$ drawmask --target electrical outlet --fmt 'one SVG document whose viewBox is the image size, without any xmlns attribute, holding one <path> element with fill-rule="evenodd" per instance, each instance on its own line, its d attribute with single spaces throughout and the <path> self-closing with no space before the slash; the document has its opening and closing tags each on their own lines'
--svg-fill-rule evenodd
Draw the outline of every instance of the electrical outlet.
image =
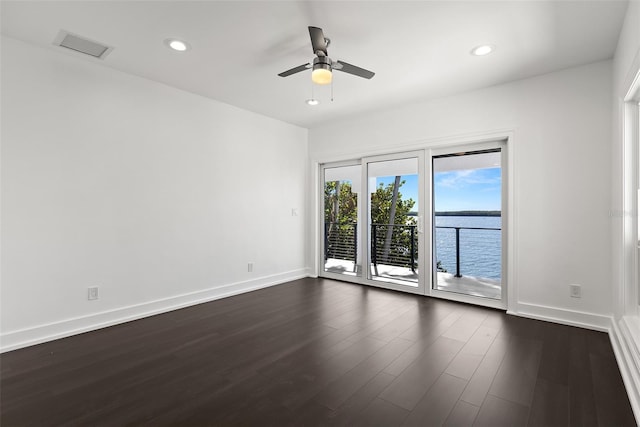
<svg viewBox="0 0 640 427">
<path fill-rule="evenodd" d="M 577 284 L 570 284 L 569 287 L 570 297 L 575 298 L 581 298 L 581 286 Z"/>
<path fill-rule="evenodd" d="M 99 297 L 98 291 L 98 287 L 89 287 L 88 290 L 88 300 L 97 300 Z"/>
<path fill-rule="evenodd" d="M 253 270 L 253 263 L 251 262 L 249 263 L 248 264 L 247 271 L 250 272 L 254 271 Z"/>
<path fill-rule="evenodd" d="M 291 216 L 298 216 L 298 209 L 296 208 L 292 208 L 291 211 Z"/>
</svg>

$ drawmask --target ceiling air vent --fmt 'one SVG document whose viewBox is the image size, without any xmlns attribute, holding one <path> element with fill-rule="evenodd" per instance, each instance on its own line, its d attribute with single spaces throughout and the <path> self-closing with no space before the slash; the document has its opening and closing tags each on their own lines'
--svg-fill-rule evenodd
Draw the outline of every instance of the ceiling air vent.
<svg viewBox="0 0 640 427">
<path fill-rule="evenodd" d="M 105 45 L 65 31 L 61 30 L 54 41 L 54 45 L 64 47 L 96 58 L 103 59 L 110 53 L 113 48 Z"/>
</svg>

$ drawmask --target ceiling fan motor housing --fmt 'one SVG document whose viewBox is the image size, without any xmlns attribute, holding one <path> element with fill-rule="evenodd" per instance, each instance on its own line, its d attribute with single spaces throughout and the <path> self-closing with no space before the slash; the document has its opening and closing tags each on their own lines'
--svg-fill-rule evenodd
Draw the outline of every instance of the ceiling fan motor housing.
<svg viewBox="0 0 640 427">
<path fill-rule="evenodd" d="M 321 69 L 325 69 L 329 71 L 332 71 L 332 62 L 330 58 L 326 56 L 317 56 L 313 61 L 313 70 Z"/>
</svg>

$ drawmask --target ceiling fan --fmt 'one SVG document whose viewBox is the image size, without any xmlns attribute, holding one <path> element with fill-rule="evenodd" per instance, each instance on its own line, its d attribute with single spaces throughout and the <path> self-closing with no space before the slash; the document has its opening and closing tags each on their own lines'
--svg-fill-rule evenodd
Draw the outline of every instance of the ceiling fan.
<svg viewBox="0 0 640 427">
<path fill-rule="evenodd" d="M 332 71 L 337 70 L 363 78 L 370 79 L 376 74 L 373 72 L 342 61 L 334 61 L 328 57 L 327 49 L 331 40 L 325 37 L 321 28 L 308 26 L 313 52 L 316 56 L 312 63 L 307 63 L 293 68 L 278 74 L 279 76 L 284 77 L 312 68 L 312 82 L 322 85 L 331 83 L 332 79 Z"/>
</svg>

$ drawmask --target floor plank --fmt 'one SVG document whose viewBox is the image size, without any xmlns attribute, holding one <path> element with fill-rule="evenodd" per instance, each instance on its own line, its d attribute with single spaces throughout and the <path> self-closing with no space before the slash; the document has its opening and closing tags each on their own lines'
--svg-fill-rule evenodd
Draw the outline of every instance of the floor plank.
<svg viewBox="0 0 640 427">
<path fill-rule="evenodd" d="M 480 408 L 476 406 L 472 405 L 461 400 L 459 400 L 456 405 L 453 409 L 443 425 L 446 427 L 465 427 L 472 426 L 476 418 Z"/>
<path fill-rule="evenodd" d="M 410 366 L 399 375 L 396 379 L 379 397 L 409 411 L 413 410 L 424 395 L 437 380 L 444 371 L 448 365 L 462 347 L 464 343 L 448 338 L 440 337 Z"/>
<path fill-rule="evenodd" d="M 539 378 L 535 388 L 533 401 L 528 422 L 529 426 L 564 426 L 568 425 L 569 419 L 569 399 L 568 386 L 545 379 Z"/>
<path fill-rule="evenodd" d="M 401 425 L 409 413 L 406 409 L 399 407 L 387 401 L 378 398 L 371 402 L 368 407 L 364 409 L 358 422 L 358 425 L 377 427 L 375 426 L 384 427 Z"/>
<path fill-rule="evenodd" d="M 439 426 L 444 424 L 457 402 L 467 383 L 465 380 L 446 374 L 442 374 L 416 406 L 405 421 L 404 425 L 409 426 L 416 426 L 420 425 L 433 426 Z"/>
<path fill-rule="evenodd" d="M 569 347 L 570 359 L 568 378 L 569 388 L 569 426 L 584 426 L 586 427 L 598 425 L 597 419 L 594 386 L 592 376 L 588 342 L 588 336 L 587 331 L 577 330 L 570 336 L 570 345 Z"/>
<path fill-rule="evenodd" d="M 539 341 L 526 338 L 513 337 L 510 341 L 510 345 L 505 355 L 501 365 L 493 381 L 489 393 L 497 397 L 527 406 L 531 404 L 537 379 L 542 343 Z"/>
<path fill-rule="evenodd" d="M 503 359 L 509 347 L 509 339 L 501 337 L 497 337 L 493 342 L 487 353 L 469 381 L 469 382 L 460 399 L 475 406 L 480 407 L 484 401 L 492 385 L 495 375 L 500 367 Z"/>
<path fill-rule="evenodd" d="M 634 421 L 630 415 L 629 404 L 628 400 L 617 398 L 624 393 L 624 388 L 615 358 L 612 355 L 610 351 L 606 351 L 604 355 L 590 354 L 590 362 L 594 388 L 594 392 L 596 404 L 596 411 L 599 425 L 627 425 Z"/>
<path fill-rule="evenodd" d="M 479 427 L 504 427 L 525 426 L 527 422 L 528 410 L 527 406 L 512 402 L 490 395 L 489 394 L 483 404 L 473 425 Z"/>
<path fill-rule="evenodd" d="M 362 387 L 348 399 L 330 415 L 330 421 L 326 424 L 338 426 L 346 426 L 361 425 L 361 415 L 365 408 L 396 378 L 384 372 L 382 372 L 375 377 Z"/>
</svg>

